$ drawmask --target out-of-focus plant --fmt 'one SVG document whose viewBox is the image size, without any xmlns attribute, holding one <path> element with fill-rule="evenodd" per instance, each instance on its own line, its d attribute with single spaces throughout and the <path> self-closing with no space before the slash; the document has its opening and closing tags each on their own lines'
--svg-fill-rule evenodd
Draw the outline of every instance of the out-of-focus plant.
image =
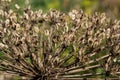
<svg viewBox="0 0 120 80">
<path fill-rule="evenodd" d="M 23 15 L 20 15 L 16 12 L 11 9 L 7 9 L 3 7 L 3 9 L 1 6 L 0 13 L 0 70 L 3 71 L 10 73 L 16 74 L 27 77 L 28 79 L 39 80 L 62 79 L 92 77 L 118 77 L 120 74 L 120 21 L 116 20 L 114 21 L 106 17 L 106 16 L 103 12 L 102 14 L 96 13 L 90 16 L 86 15 L 82 10 L 73 10 L 70 12 L 66 13 L 60 12 L 56 10 L 51 10 L 46 13 L 43 13 L 42 10 L 33 11 L 29 8 L 31 7 L 26 8 L 23 12 Z M 19 6 L 16 5 L 16 9 L 20 9 Z"/>
<path fill-rule="evenodd" d="M 99 0 L 99 5 L 98 10 L 104 12 L 102 11 L 106 12 L 107 15 L 112 18 L 115 19 L 117 18 L 118 20 L 120 17 L 120 13 L 119 15 L 120 11 L 120 0 L 111 0 L 113 1 L 109 0 L 102 0 L 104 1 Z"/>
<path fill-rule="evenodd" d="M 85 12 L 90 15 L 91 14 L 95 12 L 98 8 L 99 5 L 97 4 L 99 4 L 98 1 L 99 0 L 91 0 L 93 1 L 89 0 L 81 0 L 80 6 L 83 10 L 84 9 Z"/>
<path fill-rule="evenodd" d="M 13 5 L 17 4 L 22 8 L 26 7 L 26 2 L 30 2 L 27 4 L 31 5 L 31 9 L 34 10 L 43 9 L 41 10 L 46 11 L 50 9 L 55 9 L 65 12 L 67 12 L 73 9 L 80 9 L 80 8 L 86 13 L 91 15 L 93 13 L 97 11 L 98 12 L 105 12 L 107 15 L 108 16 L 114 19 L 117 19 L 115 18 L 119 19 L 120 15 L 119 16 L 120 9 L 119 4 L 120 6 L 120 1 L 118 0 L 111 0 L 113 1 L 109 0 L 7 0 L 13 2 L 8 4 L 10 4 L 9 7 L 10 8 L 15 9 L 15 6 Z M 23 11 L 19 10 L 19 14 L 20 13 Z"/>
</svg>

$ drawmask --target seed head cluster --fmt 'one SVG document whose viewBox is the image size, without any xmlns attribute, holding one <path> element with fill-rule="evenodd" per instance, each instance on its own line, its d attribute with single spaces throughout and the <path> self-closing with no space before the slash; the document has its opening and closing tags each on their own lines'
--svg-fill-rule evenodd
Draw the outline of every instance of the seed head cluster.
<svg viewBox="0 0 120 80">
<path fill-rule="evenodd" d="M 50 10 L 44 14 L 42 10 L 33 11 L 29 8 L 26 8 L 21 15 L 11 9 L 6 10 L 2 9 L 0 9 L 0 70 L 3 71 L 10 73 L 16 74 L 27 77 L 29 79 L 40 80 L 44 80 L 64 78 L 78 78 L 103 75 L 103 76 L 118 77 L 120 74 L 120 21 L 111 19 L 106 17 L 105 13 L 99 14 L 101 13 L 94 13 L 93 15 L 89 16 L 85 14 L 82 10 L 73 10 L 67 13 L 60 12 L 56 10 Z"/>
</svg>

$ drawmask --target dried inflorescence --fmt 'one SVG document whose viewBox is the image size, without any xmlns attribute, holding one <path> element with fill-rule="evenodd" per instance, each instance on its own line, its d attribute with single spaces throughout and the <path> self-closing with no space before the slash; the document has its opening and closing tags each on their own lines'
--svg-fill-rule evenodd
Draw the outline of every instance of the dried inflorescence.
<svg viewBox="0 0 120 80">
<path fill-rule="evenodd" d="M 12 10 L 11 9 L 6 11 L 1 9 L 0 12 L 0 66 L 0 70 L 12 73 L 18 74 L 21 76 L 25 76 L 29 78 L 29 79 L 42 80 L 48 79 L 69 78 L 81 78 L 87 76 L 87 77 L 92 76 L 97 76 L 101 75 L 105 76 L 116 77 L 120 75 L 120 65 L 119 67 L 120 59 L 119 61 L 120 53 L 120 21 L 116 20 L 115 21 L 108 18 L 107 19 L 104 13 L 100 14 L 96 13 L 91 16 L 86 15 L 82 10 L 73 10 L 67 14 L 60 12 L 56 10 L 51 10 L 46 13 L 44 13 L 40 10 L 34 12 L 29 8 L 28 8 L 24 10 L 23 15 L 20 15 Z"/>
</svg>

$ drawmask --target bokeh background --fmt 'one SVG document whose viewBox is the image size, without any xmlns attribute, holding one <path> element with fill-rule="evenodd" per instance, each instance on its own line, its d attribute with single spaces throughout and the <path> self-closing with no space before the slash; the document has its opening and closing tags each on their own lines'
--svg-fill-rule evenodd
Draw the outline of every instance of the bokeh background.
<svg viewBox="0 0 120 80">
<path fill-rule="evenodd" d="M 31 5 L 31 8 L 34 10 L 42 9 L 44 11 L 48 11 L 50 9 L 55 9 L 65 12 L 67 12 L 73 9 L 83 9 L 87 14 L 91 14 L 95 12 L 105 12 L 107 15 L 108 16 L 114 19 L 120 19 L 120 0 L 12 0 L 11 4 L 10 2 L 10 7 L 12 8 L 16 7 L 13 5 L 17 4 L 22 8 L 23 8 L 27 5 Z"/>
</svg>

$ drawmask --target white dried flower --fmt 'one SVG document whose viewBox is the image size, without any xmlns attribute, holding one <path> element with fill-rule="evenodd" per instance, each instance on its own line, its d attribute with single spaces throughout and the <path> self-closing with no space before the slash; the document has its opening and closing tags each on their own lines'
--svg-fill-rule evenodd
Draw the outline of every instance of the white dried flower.
<svg viewBox="0 0 120 80">
<path fill-rule="evenodd" d="M 68 32 L 68 27 L 69 29 L 67 22 L 65 24 L 63 35 L 65 32 Z"/>
<path fill-rule="evenodd" d="M 7 0 L 5 1 L 11 2 L 13 0 Z"/>
<path fill-rule="evenodd" d="M 34 31 L 37 33 L 39 33 L 39 29 L 36 25 L 34 28 Z"/>
<path fill-rule="evenodd" d="M 49 55 L 48 58 L 49 61 L 52 57 L 52 55 Z"/>
<path fill-rule="evenodd" d="M 20 6 L 17 4 L 15 4 L 15 7 L 18 9 L 20 9 Z"/>
<path fill-rule="evenodd" d="M 0 15 L 3 16 L 4 14 L 4 12 L 1 8 L 0 10 Z"/>
<path fill-rule="evenodd" d="M 4 48 L 2 47 L 6 46 L 2 43 L 0 43 L 0 47 Z"/>
<path fill-rule="evenodd" d="M 105 13 L 102 13 L 101 16 L 101 21 L 99 22 L 104 23 L 106 19 L 106 17 Z"/>
<path fill-rule="evenodd" d="M 72 14 L 70 11 L 69 15 L 72 19 L 73 21 L 75 18 L 75 14 Z"/>
<path fill-rule="evenodd" d="M 11 8 L 9 11 L 9 14 L 12 14 L 13 12 L 13 10 Z"/>
<path fill-rule="evenodd" d="M 69 14 L 69 16 L 73 19 L 71 20 L 75 20 L 78 13 L 78 11 L 77 10 L 73 10 L 67 14 Z"/>
<path fill-rule="evenodd" d="M 25 18 L 28 20 L 29 18 L 28 14 L 24 13 Z"/>
<path fill-rule="evenodd" d="M 49 30 L 45 30 L 45 35 L 48 35 L 46 36 L 50 35 L 50 34 Z"/>
<path fill-rule="evenodd" d="M 4 27 L 3 32 L 6 33 L 7 31 L 6 27 L 5 29 Z"/>
<path fill-rule="evenodd" d="M 116 58 L 112 60 L 115 62 L 117 62 L 117 58 Z"/>
<path fill-rule="evenodd" d="M 10 21 L 8 18 L 5 22 L 6 25 L 9 25 Z"/>
<path fill-rule="evenodd" d="M 10 17 L 11 21 L 15 22 L 13 21 L 15 21 L 16 23 L 17 19 L 16 13 L 13 13 Z"/>
<path fill-rule="evenodd" d="M 106 31 L 106 37 L 109 38 L 110 36 L 110 31 L 111 31 L 109 27 Z"/>
<path fill-rule="evenodd" d="M 8 46 L 2 43 L 0 43 L 0 48 L 8 48 Z"/>
<path fill-rule="evenodd" d="M 21 28 L 20 29 L 20 24 L 17 23 L 16 25 L 16 29 L 18 32 Z"/>
</svg>

